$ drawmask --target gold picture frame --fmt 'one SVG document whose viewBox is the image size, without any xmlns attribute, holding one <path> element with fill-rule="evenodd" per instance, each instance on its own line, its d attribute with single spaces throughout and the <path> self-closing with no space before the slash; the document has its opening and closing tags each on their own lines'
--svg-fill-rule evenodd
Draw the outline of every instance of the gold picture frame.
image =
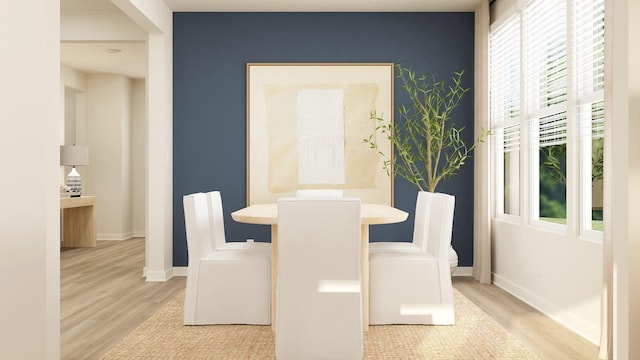
<svg viewBox="0 0 640 360">
<path fill-rule="evenodd" d="M 329 188 L 342 190 L 345 196 L 361 198 L 363 202 L 393 205 L 393 174 L 388 174 L 383 168 L 384 158 L 362 141 L 371 135 L 376 136 L 376 122 L 370 119 L 370 112 L 375 111 L 393 120 L 393 91 L 394 63 L 247 63 L 247 205 L 274 203 L 281 197 L 294 196 L 297 189 Z M 384 154 L 393 154 L 392 143 L 378 135 L 376 142 Z"/>
</svg>

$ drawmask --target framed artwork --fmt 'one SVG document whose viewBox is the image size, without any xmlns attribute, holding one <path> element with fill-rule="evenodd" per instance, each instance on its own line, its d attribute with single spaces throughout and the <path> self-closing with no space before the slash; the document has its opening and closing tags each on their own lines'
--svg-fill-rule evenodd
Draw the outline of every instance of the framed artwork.
<svg viewBox="0 0 640 360">
<path fill-rule="evenodd" d="M 294 196 L 297 189 L 342 189 L 344 196 L 361 198 L 362 202 L 393 205 L 393 174 L 388 174 L 383 168 L 383 158 L 362 141 L 375 133 L 376 120 L 370 120 L 370 112 L 375 111 L 388 119 L 393 116 L 393 88 L 394 70 L 393 63 L 247 63 L 247 205 L 274 203 L 281 197 Z M 377 137 L 376 141 L 384 154 L 392 154 L 392 145 L 388 140 Z"/>
</svg>

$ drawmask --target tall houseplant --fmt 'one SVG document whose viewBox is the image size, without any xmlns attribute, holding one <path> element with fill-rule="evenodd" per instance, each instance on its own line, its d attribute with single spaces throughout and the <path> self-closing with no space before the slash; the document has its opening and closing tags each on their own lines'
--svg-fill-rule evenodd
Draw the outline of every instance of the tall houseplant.
<svg viewBox="0 0 640 360">
<path fill-rule="evenodd" d="M 464 126 L 457 126 L 453 120 L 454 111 L 459 105 L 462 98 L 470 89 L 462 85 L 464 70 L 454 73 L 449 83 L 437 80 L 434 74 L 417 75 L 411 68 L 396 64 L 396 76 L 402 83 L 401 87 L 408 93 L 410 102 L 397 108 L 401 121 L 395 122 L 385 119 L 383 114 L 372 111 L 370 118 L 376 121 L 375 133 L 363 140 L 373 149 L 379 152 L 384 158 L 383 167 L 390 175 L 392 166 L 394 173 L 414 185 L 421 191 L 435 192 L 437 185 L 443 180 L 455 175 L 470 157 L 478 142 L 481 142 L 488 132 L 484 132 L 473 144 L 467 144 L 461 136 Z M 395 155 L 383 153 L 378 147 L 375 138 L 376 134 L 387 138 L 395 149 Z"/>
<path fill-rule="evenodd" d="M 464 96 L 470 89 L 462 85 L 464 70 L 454 73 L 449 83 L 437 80 L 434 74 L 417 75 L 412 69 L 396 64 L 397 77 L 402 83 L 401 87 L 409 94 L 409 104 L 397 107 L 401 122 L 393 122 L 372 110 L 370 118 L 376 121 L 375 132 L 363 141 L 385 158 L 383 166 L 389 175 L 392 167 L 395 175 L 400 176 L 417 187 L 419 191 L 435 192 L 437 185 L 443 180 L 455 175 L 470 157 L 478 142 L 482 142 L 488 131 L 484 131 L 473 144 L 467 144 L 461 136 L 464 126 L 457 126 L 453 119 L 454 111 Z M 377 134 L 389 140 L 395 149 L 395 155 L 383 153 L 378 147 L 375 138 Z M 449 259 L 452 273 L 457 266 L 458 256 L 452 246 L 449 251 Z"/>
</svg>

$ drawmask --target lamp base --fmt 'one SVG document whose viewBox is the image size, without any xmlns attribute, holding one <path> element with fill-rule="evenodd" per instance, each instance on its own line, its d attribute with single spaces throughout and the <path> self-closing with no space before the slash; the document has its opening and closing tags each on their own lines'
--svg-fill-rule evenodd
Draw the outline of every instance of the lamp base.
<svg viewBox="0 0 640 360">
<path fill-rule="evenodd" d="M 67 176 L 66 182 L 69 190 L 70 197 L 81 197 L 82 188 L 81 177 L 74 166 Z"/>
</svg>

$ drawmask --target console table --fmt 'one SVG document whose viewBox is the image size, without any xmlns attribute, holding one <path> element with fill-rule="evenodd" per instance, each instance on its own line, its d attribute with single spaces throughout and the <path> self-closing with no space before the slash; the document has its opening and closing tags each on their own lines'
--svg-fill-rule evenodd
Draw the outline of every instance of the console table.
<svg viewBox="0 0 640 360">
<path fill-rule="evenodd" d="M 60 208 L 62 211 L 62 247 L 96 247 L 96 231 L 95 212 L 96 196 L 82 196 L 78 197 L 60 198 Z"/>
</svg>

